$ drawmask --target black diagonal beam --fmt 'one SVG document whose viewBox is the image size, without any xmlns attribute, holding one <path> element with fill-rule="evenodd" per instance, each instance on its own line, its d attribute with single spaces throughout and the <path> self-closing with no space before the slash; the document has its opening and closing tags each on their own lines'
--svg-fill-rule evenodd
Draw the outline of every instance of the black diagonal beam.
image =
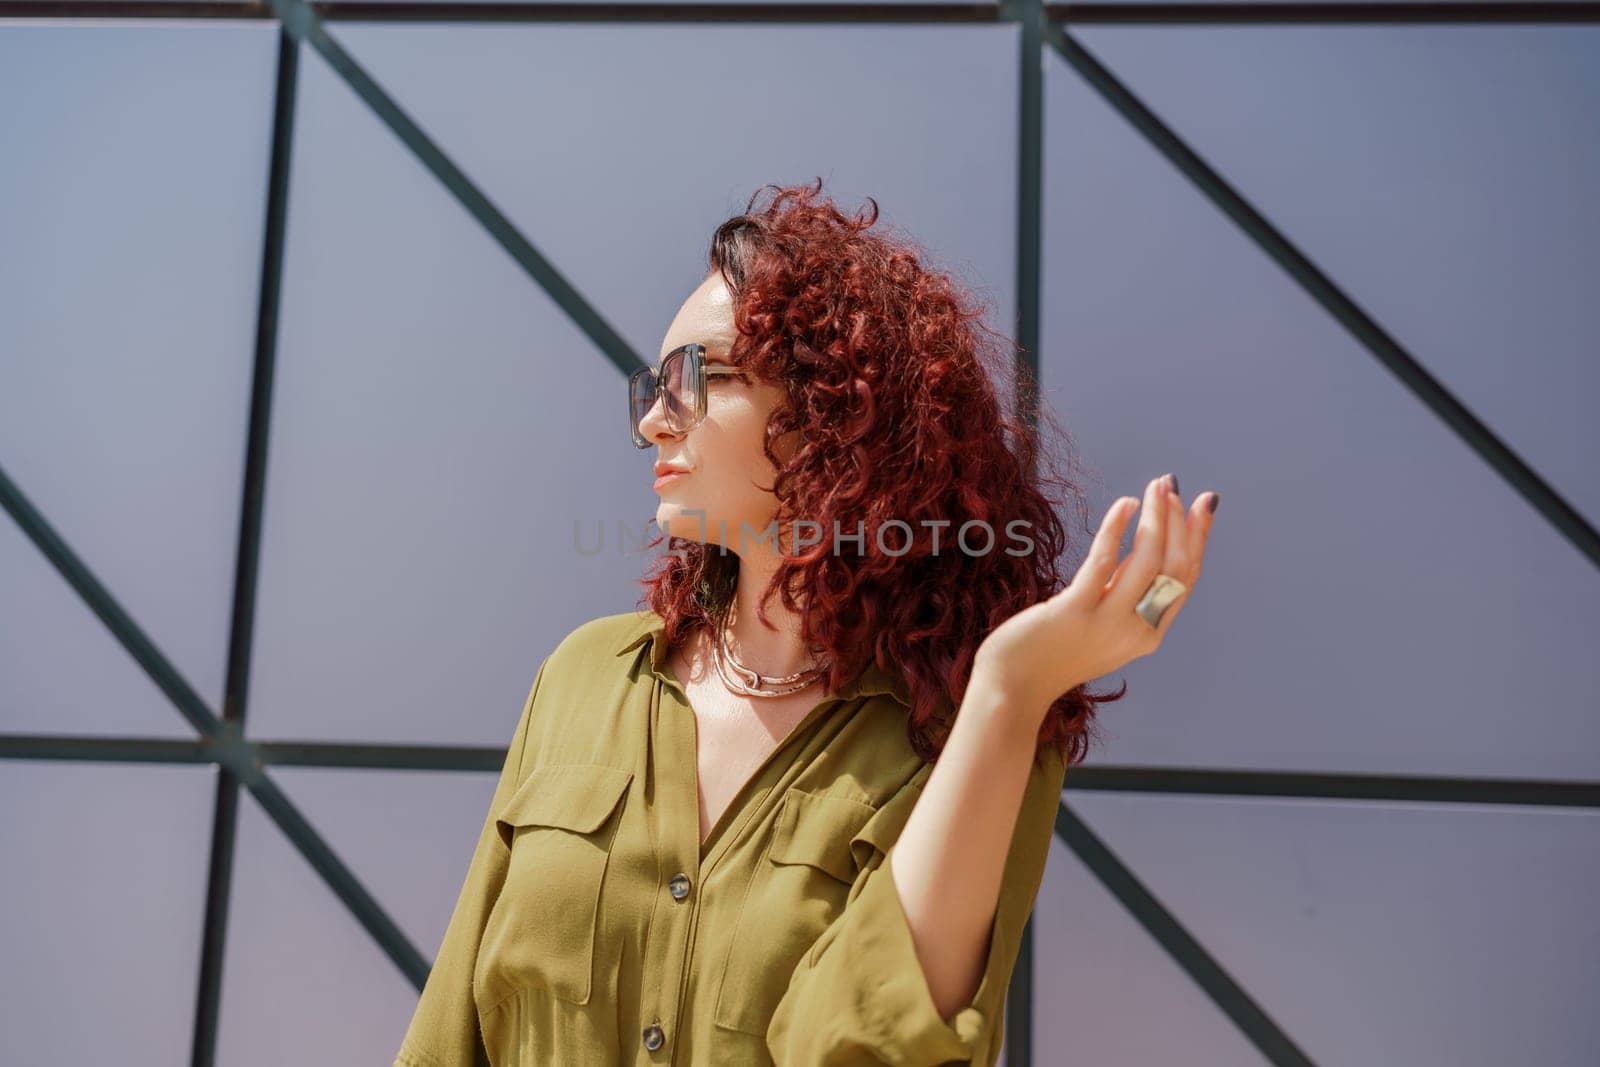
<svg viewBox="0 0 1600 1067">
<path fill-rule="evenodd" d="M 267 777 L 257 753 L 238 735 L 236 725 L 226 724 L 208 708 L 198 694 L 110 594 L 108 590 L 50 526 L 4 470 L 0 466 L 0 504 L 63 577 L 209 745 L 217 763 L 240 779 L 299 851 L 328 884 L 419 991 L 430 967 L 370 894 Z"/>
<path fill-rule="evenodd" d="M 1064 802 L 1059 803 L 1055 826 L 1056 834 L 1109 890 L 1150 935 L 1216 1003 L 1269 1062 L 1282 1067 L 1311 1067 L 1313 1062 L 1237 982 L 1176 919 L 1112 851 Z"/>
<path fill-rule="evenodd" d="M 1046 31 L 1047 40 L 1093 88 L 1273 260 L 1343 326 L 1557 530 L 1596 566 L 1600 566 L 1600 533 L 1324 273 L 1059 24 L 1051 24 Z"/>
<path fill-rule="evenodd" d="M 195 730 L 203 734 L 216 730 L 216 719 L 197 693 L 161 653 L 102 584 L 48 523 L 0 465 L 0 503 L 40 551 L 116 638 Z"/>
<path fill-rule="evenodd" d="M 290 35 L 278 32 L 278 49 L 251 393 L 222 717 L 223 727 L 231 738 L 243 739 L 247 708 L 277 340 L 298 68 L 298 45 Z M 228 917 L 237 831 L 240 778 L 225 765 L 216 776 L 216 793 L 191 1054 L 192 1067 L 211 1067 L 215 1062 Z"/>
<path fill-rule="evenodd" d="M 314 48 L 391 130 L 441 182 L 506 251 L 547 293 L 618 369 L 626 376 L 647 365 L 600 314 L 448 157 L 327 32 L 320 18 L 304 0 L 272 0 L 272 4 L 282 21 L 285 31 Z"/>
</svg>

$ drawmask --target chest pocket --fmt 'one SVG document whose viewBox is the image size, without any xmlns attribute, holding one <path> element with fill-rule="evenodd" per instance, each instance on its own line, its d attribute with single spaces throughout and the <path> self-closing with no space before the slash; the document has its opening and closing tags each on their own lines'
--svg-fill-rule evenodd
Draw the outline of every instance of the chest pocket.
<svg viewBox="0 0 1600 1067">
<path fill-rule="evenodd" d="M 898 839 L 922 793 L 930 765 L 908 785 L 882 804 L 871 817 L 849 841 L 848 845 L 856 871 L 867 866 L 874 852 L 885 856 Z"/>
<path fill-rule="evenodd" d="M 511 851 L 506 880 L 486 922 L 475 979 L 486 1007 L 527 986 L 542 989 L 555 997 L 578 1004 L 589 1002 L 599 901 L 612 843 L 621 818 L 614 816 L 632 778 L 632 772 L 603 765 L 557 764 L 534 768 L 495 817 L 498 832 Z"/>
<path fill-rule="evenodd" d="M 850 798 L 808 793 L 791 787 L 780 804 L 768 850 L 751 877 L 722 970 L 714 1018 L 718 1026 L 757 1035 L 763 1034 L 800 958 L 844 908 L 857 868 L 851 842 L 878 810 L 870 804 Z"/>
</svg>

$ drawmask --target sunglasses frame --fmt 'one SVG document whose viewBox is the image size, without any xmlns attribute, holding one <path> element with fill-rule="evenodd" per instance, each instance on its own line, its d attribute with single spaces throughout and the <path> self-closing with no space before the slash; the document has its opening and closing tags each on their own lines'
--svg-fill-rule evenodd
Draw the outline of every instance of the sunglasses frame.
<svg viewBox="0 0 1600 1067">
<path fill-rule="evenodd" d="M 669 408 L 663 403 L 663 413 L 669 427 L 675 433 L 684 434 L 704 422 L 707 408 L 708 380 L 713 377 L 726 376 L 748 377 L 745 372 L 731 365 L 708 363 L 705 358 L 705 346 L 698 343 L 688 343 L 673 350 L 662 357 L 660 369 L 642 366 L 628 378 L 628 409 L 631 439 L 637 449 L 649 448 L 651 443 L 640 431 L 640 423 L 661 399 L 660 391 L 661 373 L 669 361 L 676 357 L 687 361 L 684 372 L 695 387 L 689 425 L 680 428 L 674 425 Z M 634 394 L 637 381 L 647 375 L 653 382 L 651 405 L 636 420 L 634 413 Z"/>
</svg>

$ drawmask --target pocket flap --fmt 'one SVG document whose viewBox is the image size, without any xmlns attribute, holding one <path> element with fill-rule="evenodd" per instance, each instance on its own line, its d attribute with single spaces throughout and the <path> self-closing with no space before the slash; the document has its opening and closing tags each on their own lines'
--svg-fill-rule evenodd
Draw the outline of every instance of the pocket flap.
<svg viewBox="0 0 1600 1067">
<path fill-rule="evenodd" d="M 848 842 L 848 847 L 858 868 L 867 866 L 873 850 L 886 854 L 899 837 L 917 801 L 922 796 L 922 783 L 918 782 L 907 786 L 880 806 L 872 816 Z"/>
<path fill-rule="evenodd" d="M 824 871 L 842 882 L 851 883 L 856 871 L 850 848 L 851 839 L 873 816 L 875 809 L 868 803 L 844 797 L 808 793 L 797 789 L 790 789 L 785 796 L 777 818 L 770 859 L 777 864 L 806 864 Z"/>
<path fill-rule="evenodd" d="M 606 820 L 624 794 L 633 776 L 631 771 L 603 765 L 573 764 L 556 764 L 538 767 L 531 771 L 497 815 L 497 822 L 504 827 L 539 825 L 557 827 L 580 833 L 593 832 Z M 508 839 L 511 832 L 507 829 L 501 832 Z"/>
</svg>

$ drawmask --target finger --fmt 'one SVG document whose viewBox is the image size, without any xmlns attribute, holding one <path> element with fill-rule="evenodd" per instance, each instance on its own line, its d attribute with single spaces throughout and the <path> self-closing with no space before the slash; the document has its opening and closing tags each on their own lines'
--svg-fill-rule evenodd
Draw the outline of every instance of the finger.
<svg viewBox="0 0 1600 1067">
<path fill-rule="evenodd" d="M 1102 588 L 1102 597 L 1108 594 L 1121 580 L 1129 564 L 1134 559 L 1131 553 L 1121 558 L 1109 580 Z M 1123 530 L 1117 534 L 1117 550 L 1120 554 L 1120 547 L 1122 538 L 1126 531 L 1126 524 Z M 1138 544 L 1138 534 L 1135 530 L 1134 545 Z M 1134 513 L 1130 512 L 1128 519 L 1132 520 Z M 1146 491 L 1147 497 L 1149 492 L 1149 484 L 1147 484 Z M 1134 511 L 1138 510 L 1137 504 Z"/>
<path fill-rule="evenodd" d="M 1125 571 L 1117 577 L 1106 598 L 1106 603 L 1115 610 L 1131 612 L 1143 592 L 1160 568 L 1165 551 L 1166 529 L 1169 506 L 1165 500 L 1164 476 L 1151 481 L 1146 488 L 1144 502 Z"/>
<path fill-rule="evenodd" d="M 1144 541 L 1148 541 L 1151 534 L 1139 532 L 1147 529 L 1148 524 L 1146 518 L 1152 519 L 1156 517 L 1153 513 L 1159 510 L 1159 500 L 1152 498 L 1152 486 L 1159 494 L 1162 490 L 1160 477 L 1147 484 L 1145 491 L 1145 502 L 1142 510 L 1141 521 L 1135 533 L 1129 554 L 1122 559 L 1113 576 L 1107 591 L 1118 586 L 1130 564 L 1137 558 L 1133 553 Z"/>
<path fill-rule="evenodd" d="M 1138 500 L 1130 497 L 1119 497 L 1109 508 L 1096 534 L 1087 557 L 1080 567 L 1069 588 L 1103 590 L 1117 565 L 1121 544 L 1127 528 L 1139 505 Z"/>
<path fill-rule="evenodd" d="M 1190 508 L 1189 535 L 1189 562 L 1191 570 L 1190 584 L 1197 580 L 1201 572 L 1204 556 L 1214 521 L 1214 513 L 1211 509 L 1212 497 L 1216 495 L 1213 490 L 1199 496 Z"/>
<path fill-rule="evenodd" d="M 1169 510 L 1163 559 L 1159 573 L 1168 575 L 1188 584 L 1192 578 L 1189 574 L 1189 534 L 1186 514 L 1179 493 L 1168 491 L 1165 505 Z"/>
<path fill-rule="evenodd" d="M 1186 586 L 1185 591 L 1164 610 L 1156 629 L 1157 641 L 1163 640 L 1189 599 L 1198 576 L 1198 558 L 1192 545 L 1198 543 L 1203 552 L 1204 527 L 1209 516 L 1208 502 L 1203 494 L 1186 513 L 1177 494 L 1168 492 L 1168 505 L 1171 509 L 1168 528 L 1167 551 L 1160 573 L 1176 578 Z"/>
<path fill-rule="evenodd" d="M 1110 580 L 1102 587 L 1102 596 L 1109 593 L 1112 588 L 1120 581 L 1129 561 L 1132 557 L 1128 556 L 1122 558 Z"/>
<path fill-rule="evenodd" d="M 1109 593 L 1120 581 L 1133 557 L 1131 553 L 1122 557 L 1109 581 L 1102 590 L 1103 595 Z M 1119 552 L 1121 538 L 1118 538 Z M 1132 516 L 1130 513 L 1130 521 Z"/>
</svg>

